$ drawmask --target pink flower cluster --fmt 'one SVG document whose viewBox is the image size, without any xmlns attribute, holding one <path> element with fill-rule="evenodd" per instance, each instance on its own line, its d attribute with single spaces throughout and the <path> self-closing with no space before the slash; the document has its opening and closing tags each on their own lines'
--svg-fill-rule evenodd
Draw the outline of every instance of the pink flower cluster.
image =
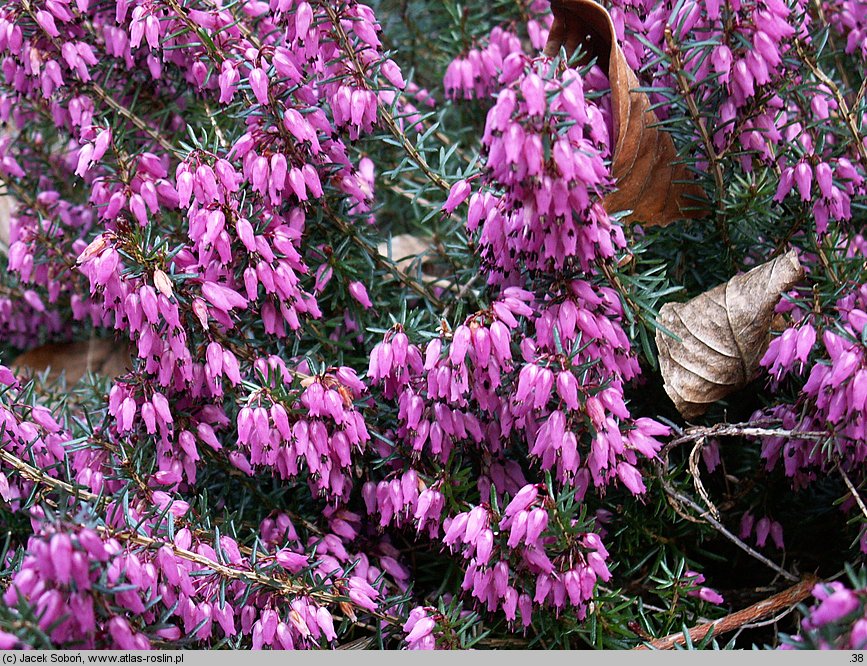
<svg viewBox="0 0 867 666">
<path fill-rule="evenodd" d="M 435 609 L 423 607 L 416 607 L 411 611 L 407 620 L 403 627 L 404 631 L 407 633 L 406 640 L 408 649 L 415 650 L 429 650 L 436 649 L 437 643 L 437 634 L 436 629 L 437 625 L 434 613 Z"/>
<path fill-rule="evenodd" d="M 353 450 L 359 453 L 370 439 L 366 424 L 359 411 L 354 408 L 353 400 L 361 396 L 364 387 L 351 368 L 342 367 L 323 375 L 305 379 L 306 387 L 297 399 L 285 405 L 277 395 L 279 387 L 265 387 L 253 393 L 237 415 L 238 450 L 232 462 L 250 475 L 254 467 L 262 466 L 273 468 L 282 479 L 291 479 L 299 475 L 300 464 L 306 464 L 311 489 L 315 494 L 326 493 L 335 498 L 348 499 L 352 484 L 350 476 Z M 290 385 L 292 376 L 278 358 L 273 365 L 282 368 L 282 376 L 288 376 Z"/>
<path fill-rule="evenodd" d="M 381 592 L 370 583 L 379 584 L 382 570 L 368 563 L 366 557 L 352 557 L 336 537 L 315 542 L 317 563 L 302 551 L 290 521 L 280 536 L 280 542 L 293 542 L 273 555 L 261 555 L 255 566 L 232 538 L 223 535 L 215 547 L 195 537 L 187 527 L 177 531 L 173 538 L 142 536 L 143 531 L 125 532 L 122 525 L 115 525 L 117 537 L 109 536 L 113 530 L 54 523 L 39 513 L 32 515 L 36 531 L 28 543 L 25 558 L 3 597 L 9 608 L 25 604 L 33 607 L 40 626 L 56 644 L 78 644 L 87 648 L 148 649 L 153 641 L 173 641 L 185 635 L 205 645 L 223 637 L 250 636 L 254 650 L 266 646 L 287 649 L 313 647 L 335 639 L 333 609 L 321 602 L 312 587 L 287 582 L 282 572 L 310 571 L 348 601 L 339 605 L 342 614 L 376 610 Z M 186 509 L 175 501 L 169 510 L 182 519 Z M 262 581 L 265 585 L 250 592 L 246 579 Z M 351 575 L 342 575 L 350 560 L 355 563 Z M 106 593 L 112 598 L 108 608 L 103 600 Z M 166 623 L 169 617 L 177 617 L 177 623 Z"/>
<path fill-rule="evenodd" d="M 713 589 L 702 585 L 705 581 L 704 575 L 695 571 L 687 571 L 684 575 L 685 581 L 684 585 L 687 589 L 687 595 L 698 598 L 709 603 L 716 604 L 722 604 L 724 601 L 723 597 Z"/>
<path fill-rule="evenodd" d="M 776 380 L 791 376 L 806 375 L 801 404 L 774 408 L 768 413 L 781 420 L 785 428 L 798 431 L 834 431 L 835 452 L 848 468 L 854 469 L 863 463 L 865 454 L 863 443 L 867 437 L 867 418 L 864 413 L 867 402 L 867 355 L 861 342 L 867 323 L 867 286 L 862 285 L 838 301 L 835 321 L 839 327 L 831 327 L 828 320 L 815 318 L 807 311 L 791 304 L 792 316 L 797 323 L 772 341 L 762 361 Z M 812 479 L 816 469 L 825 469 L 830 462 L 813 442 L 795 439 L 767 438 L 763 445 L 763 456 L 771 467 L 780 461 L 784 462 L 786 473 L 802 485 Z M 821 335 L 817 334 L 816 327 L 821 327 Z"/>
<path fill-rule="evenodd" d="M 47 186 L 33 199 L 34 208 L 16 206 L 10 230 L 7 268 L 18 278 L 16 285 L 0 294 L 0 328 L 4 340 L 23 348 L 42 336 L 68 336 L 70 327 L 64 312 L 71 310 L 74 318 L 100 326 L 110 323 L 99 304 L 82 297 L 81 278 L 73 271 L 68 270 L 85 244 L 79 239 L 92 231 L 96 218 L 91 208 L 67 201 L 59 191 Z M 54 155 L 48 158 L 51 164 L 38 166 L 25 155 L 13 155 L 14 143 L 10 135 L 4 134 L 0 139 L 0 174 L 9 177 L 22 177 L 25 169 L 44 168 L 68 178 L 75 166 L 74 157 Z M 9 105 L 0 104 L 0 118 L 8 119 L 11 111 Z M 36 246 L 42 248 L 38 253 L 31 250 Z"/>
<path fill-rule="evenodd" d="M 371 563 L 365 553 L 350 552 L 345 546 L 358 536 L 358 516 L 344 510 L 326 512 L 333 532 L 302 543 L 290 518 L 284 513 L 265 520 L 258 530 L 261 549 L 255 556 L 226 534 L 213 543 L 185 526 L 172 532 L 160 517 L 150 517 L 151 504 L 178 525 L 186 522 L 190 505 L 162 491 L 141 491 L 123 504 L 113 499 L 105 509 L 105 524 L 63 522 L 34 507 L 29 512 L 34 531 L 22 563 L 5 591 L 4 601 L 10 608 L 26 604 L 34 609 L 40 625 L 55 643 L 119 649 L 147 649 L 153 640 L 176 640 L 184 633 L 205 644 L 222 636 L 250 635 L 254 647 L 309 647 L 335 639 L 333 618 L 328 599 L 316 596 L 324 581 L 333 595 L 346 600 L 339 603 L 340 612 L 355 618 L 355 613 L 377 611 L 385 582 L 383 572 L 404 588 L 408 573 L 396 562 L 397 552 L 385 541 L 372 548 L 379 565 Z M 69 445 L 73 438 L 45 408 L 15 403 L 16 385 L 8 369 L 0 368 L 8 387 L 0 410 L 4 423 L 3 450 L 48 470 L 57 470 L 57 462 L 68 460 L 79 472 L 75 480 L 94 493 L 112 493 L 120 482 L 107 480 L 109 461 L 95 449 Z M 32 481 L 0 475 L 0 498 L 12 506 L 20 506 L 32 489 Z M 294 576 L 290 581 L 280 573 L 284 569 Z M 165 617 L 175 617 L 178 621 L 166 623 Z"/>
<path fill-rule="evenodd" d="M 486 115 L 479 159 L 460 171 L 442 207 L 447 216 L 466 219 L 467 245 L 478 253 L 480 278 L 469 310 L 449 291 L 414 282 L 376 252 L 378 173 L 403 196 L 397 177 L 408 163 L 432 189 L 452 181 L 447 150 L 435 161 L 420 108 L 434 103 L 386 54 L 374 10 L 358 1 L 254 0 L 226 4 L 194 0 L 15 0 L 0 7 L 0 119 L 10 131 L 0 139 L 0 176 L 18 195 L 8 251 L 9 278 L 0 291 L 0 338 L 16 346 L 108 329 L 132 351 L 132 369 L 88 400 L 86 415 L 70 399 L 44 405 L 0 365 L 0 501 L 31 522 L 4 590 L 4 618 L 32 613 L 39 630 L 56 646 L 133 649 L 186 639 L 199 647 L 308 648 L 333 646 L 342 626 L 374 627 L 412 649 L 461 646 L 453 620 L 492 615 L 518 632 L 552 616 L 587 617 L 597 586 L 612 580 L 608 509 L 589 509 L 592 495 L 646 493 L 641 466 L 656 457 L 669 428 L 638 415 L 626 392 L 642 371 L 629 339 L 625 300 L 607 275 L 627 246 L 626 232 L 601 202 L 616 184 L 610 170 L 616 128 L 602 70 L 579 71 L 524 52 L 543 48 L 551 19 L 545 2 L 518 3 L 521 19 L 481 31 L 443 73 L 446 98 L 483 100 Z M 853 214 L 867 178 L 859 149 L 825 127 L 845 106 L 818 74 L 793 62 L 811 27 L 805 0 L 739 0 L 699 3 L 614 0 L 612 15 L 628 61 L 649 83 L 677 90 L 677 70 L 653 50 L 677 58 L 699 106 L 719 112 L 699 159 L 778 174 L 766 197 L 771 205 L 809 210 L 820 238 Z M 792 325 L 773 341 L 762 362 L 776 383 L 805 381 L 798 401 L 764 411 L 789 430 L 833 432 L 833 460 L 809 437 L 764 438 L 762 456 L 802 486 L 835 463 L 856 477 L 865 460 L 867 389 L 867 285 L 841 295 L 832 318 L 800 304 L 780 308 Z M 400 545 L 413 538 L 463 571 L 448 592 L 420 589 Z M 857 2 L 829 0 L 821 5 L 851 53 L 865 51 L 865 16 Z M 417 293 L 434 292 L 443 310 L 389 313 L 395 301 L 378 283 L 387 272 Z M 833 589 L 803 628 L 812 631 L 854 613 L 860 593 Z M 784 547 L 781 524 L 745 513 L 740 537 Z M 723 603 L 699 573 L 687 572 L 679 583 L 687 596 Z M 406 158 L 392 171 L 371 159 L 381 143 Z M 651 94 L 663 119 L 677 111 L 668 96 Z M 245 497 L 264 496 L 263 506 L 234 500 L 236 481 Z M 713 442 L 703 451 L 710 470 L 720 462 Z M 415 202 L 436 209 L 439 200 L 422 189 Z M 20 638 L 0 632 L 0 649 L 17 646 Z M 864 241 L 855 239 L 846 252 L 864 253 Z"/>
<path fill-rule="evenodd" d="M 481 177 L 456 182 L 444 207 L 450 212 L 469 200 L 468 230 L 478 235 L 486 276 L 500 293 L 488 306 L 421 348 L 411 342 L 403 326 L 395 325 L 372 350 L 368 375 L 386 399 L 396 403 L 399 426 L 392 434 L 397 448 L 419 462 L 411 469 L 395 464 L 390 479 L 364 486 L 368 512 L 380 515 L 380 524 L 415 524 L 466 560 L 463 590 L 489 611 L 501 608 L 507 620 L 531 623 L 534 604 L 564 611 L 569 605 L 583 618 L 597 580 L 609 580 L 608 553 L 597 533 L 572 526 L 567 553 L 561 552 L 564 527 L 557 521 L 555 504 L 514 460 L 515 447 L 525 447 L 538 471 L 551 471 L 561 487 L 573 487 L 580 502 L 590 488 L 618 482 L 637 495 L 646 490 L 637 467 L 641 458 L 654 458 L 668 429 L 649 419 L 632 419 L 623 399 L 624 383 L 638 375 L 638 365 L 620 323 L 623 313 L 617 292 L 597 284 L 597 262 L 609 260 L 625 242 L 621 228 L 607 216 L 599 200 L 611 181 L 604 160 L 608 139 L 602 112 L 584 98 L 582 78 L 572 69 L 556 80 L 545 75 L 547 63 L 517 55 L 499 77 L 506 83 L 488 115 L 483 141 L 488 152 Z M 485 459 L 476 483 L 481 501 L 469 503 L 460 513 L 447 512 L 444 479 L 430 470 L 431 460 L 446 466 L 455 454 L 476 451 Z M 486 498 L 494 496 L 507 506 L 502 514 Z M 428 623 L 424 624 L 424 642 L 432 641 Z M 384 458 L 394 449 L 378 444 Z"/>
<path fill-rule="evenodd" d="M 84 178 L 105 231 L 85 246 L 78 240 L 59 258 L 42 253 L 41 224 L 60 240 L 88 233 L 94 221 L 89 209 L 77 208 L 65 213 L 59 194 L 43 193 L 37 203 L 61 218 L 64 226 L 52 227 L 23 211 L 15 220 L 9 266 L 23 281 L 46 286 L 51 304 L 70 291 L 74 318 L 110 325 L 129 336 L 141 361 L 139 376 L 155 379 L 156 387 L 139 380 L 115 386 L 110 403 L 118 434 L 130 436 L 141 426 L 158 440 L 159 484 L 196 480 L 197 447 L 223 448 L 214 432 L 229 422 L 220 404 L 226 386 L 236 387 L 255 376 L 254 359 L 241 357 L 222 337 L 237 327 L 239 313 L 256 310 L 265 334 L 279 338 L 299 329 L 304 318 L 322 316 L 316 298 L 301 285 L 308 268 L 301 255 L 308 206 L 323 196 L 325 183 L 335 186 L 357 212 L 363 212 L 371 196 L 369 179 L 351 161 L 341 129 L 350 140 L 371 129 L 382 97 L 395 94 L 354 82 L 353 58 L 373 77 L 374 69 L 388 86 L 404 87 L 398 67 L 381 56 L 375 18 L 367 6 L 351 3 L 335 25 L 323 7 L 294 2 L 273 4 L 267 44 L 241 32 L 231 11 L 217 9 L 180 11 L 161 3 L 119 4 L 117 8 L 53 3 L 36 11 L 34 39 L 22 39 L 19 24 L 4 18 L 5 68 L 22 105 L 3 105 L 4 117 L 23 125 L 31 114 L 49 112 L 59 128 L 74 136 L 67 156 L 56 165 L 59 179 Z M 95 115 L 106 100 L 82 94 L 61 100 L 53 90 L 89 78 L 95 48 L 130 70 L 143 48 L 149 77 L 158 85 L 171 85 L 165 76 L 169 67 L 178 68 L 202 95 L 221 105 L 243 104 L 256 111 L 247 117 L 247 130 L 220 154 L 195 148 L 172 167 L 172 157 L 137 125 L 142 143 L 161 150 L 125 156 L 116 134 L 97 123 Z M 357 379 L 348 379 L 352 390 L 335 402 L 333 389 L 320 394 L 322 376 L 294 399 L 314 413 L 309 461 L 332 455 L 345 469 L 349 449 L 368 438 L 358 413 L 350 408 L 346 419 L 337 406 L 361 394 Z M 266 431 L 260 418 L 252 430 L 245 416 L 238 421 L 254 438 L 239 437 L 241 447 L 252 448 L 253 464 L 267 464 L 286 477 L 308 449 L 300 425 L 292 435 L 278 408 L 268 408 L 277 415 Z M 31 289 L 21 299 L 34 314 L 23 321 L 8 304 L 9 327 L 28 337 L 38 328 L 52 334 L 65 325 Z M 178 213 L 187 221 L 181 243 L 169 253 L 133 239 L 135 226 L 144 228 Z M 192 20 L 214 33 L 217 52 L 187 42 L 177 29 Z M 317 460 L 310 468 L 337 495 L 349 493 L 328 462 L 321 471 Z M 55 281 L 53 273 L 72 264 L 90 281 L 90 298 L 84 298 L 75 277 Z M 299 453 L 285 455 L 278 466 L 274 454 L 261 451 L 280 439 L 298 441 Z M 25 171 L 9 152 L 4 138 L 5 169 L 15 177 Z M 48 65 L 36 77 L 26 76 L 35 50 Z M 364 307 L 370 307 L 363 284 L 355 281 L 349 290 Z M 76 16 L 86 16 L 94 34 L 82 41 Z M 332 34 L 345 35 L 351 58 L 344 58 Z M 327 414 L 340 432 L 325 433 L 318 415 Z M 249 472 L 244 452 L 232 451 L 230 461 Z M 172 411 L 190 412 L 190 422 L 177 428 Z M 130 258 L 151 265 L 149 271 L 130 271 Z M 190 338 L 196 328 L 207 338 L 201 346 Z M 117 161 L 133 176 L 119 178 Z M 179 128 L 184 120 L 175 116 L 170 122 Z M 41 86 L 43 95 L 33 96 L 33 86 Z M 220 76 L 207 76 L 212 65 Z"/>
<path fill-rule="evenodd" d="M 447 97 L 454 99 L 484 99 L 492 97 L 500 90 L 502 82 L 502 74 L 520 60 L 524 52 L 524 44 L 514 25 L 495 26 L 489 34 L 476 42 L 473 46 L 450 62 L 443 77 L 443 85 Z M 533 51 L 538 52 L 544 47 L 552 20 L 546 0 L 531 0 L 525 10 L 530 17 L 525 23 L 529 44 Z"/>
<path fill-rule="evenodd" d="M 48 123 L 63 138 L 46 151 L 4 135 L 0 143 L 0 174 L 26 182 L 37 193 L 20 201 L 13 220 L 8 265 L 21 287 L 0 297 L 0 321 L 6 341 L 27 347 L 39 336 L 68 334 L 76 322 L 113 329 L 132 344 L 135 369 L 112 385 L 105 407 L 110 418 L 86 437 L 86 445 L 68 446 L 75 439 L 44 407 L 4 402 L 0 409 L 5 425 L 0 447 L 59 482 L 76 484 L 96 495 L 122 492 L 131 450 L 153 461 L 126 508 L 111 500 L 98 528 L 33 512 L 34 534 L 5 601 L 34 605 L 57 644 L 132 648 L 189 634 L 203 643 L 244 635 L 257 647 L 312 647 L 335 639 L 332 611 L 352 619 L 378 611 L 384 585 L 406 589 L 409 574 L 386 539 L 368 539 L 363 553 L 346 549 L 360 535 L 360 519 L 343 505 L 353 489 L 353 459 L 371 439 L 356 403 L 366 387 L 347 366 L 311 372 L 307 361 L 253 353 L 235 338 L 257 338 L 273 350 L 322 313 L 318 300 L 332 275 L 351 287 L 332 304 L 356 330 L 353 311 L 372 306 L 363 282 L 347 275 L 324 241 L 310 251 L 308 220 L 311 212 L 328 211 L 334 220 L 370 212 L 374 164 L 358 156 L 351 143 L 374 128 L 382 108 L 415 111 L 399 92 L 406 86 L 397 64 L 383 56 L 373 11 L 354 1 L 338 8 L 301 1 L 246 2 L 231 8 L 204 3 L 138 2 L 14 3 L 0 8 L 0 44 L 4 82 L 0 96 L 0 119 L 22 134 L 33 122 Z M 170 536 L 151 510 L 166 511 L 178 525 L 188 520 L 189 504 L 168 493 L 188 493 L 214 459 L 250 474 L 266 469 L 282 479 L 309 483 L 311 497 L 327 496 L 334 504 L 322 515 L 330 531 L 302 544 L 284 516 L 262 524 L 258 539 L 271 551 L 252 555 L 225 535 L 214 545 L 186 527 Z M 185 138 L 187 105 L 232 114 L 241 132 L 217 126 L 214 144 Z M 20 511 L 35 482 L 4 467 L 0 473 L 1 498 Z M 106 606 L 95 580 L 119 589 Z M 186 100 L 161 116 L 162 100 Z M 0 380 L 13 387 L 17 380 L 3 367 Z M 425 93 L 413 87 L 414 100 L 425 102 Z"/>
<path fill-rule="evenodd" d="M 762 454 L 769 470 L 781 464 L 796 488 L 804 488 L 837 465 L 856 479 L 860 478 L 867 451 L 863 445 L 867 436 L 867 355 L 863 342 L 867 324 L 867 285 L 856 285 L 836 303 L 835 310 L 824 315 L 809 311 L 810 304 L 799 300 L 781 304 L 780 308 L 791 317 L 792 325 L 772 340 L 761 362 L 770 374 L 774 387 L 796 382 L 800 388 L 798 398 L 790 404 L 780 404 L 757 413 L 754 417 L 774 419 L 794 435 L 765 437 L 762 441 Z M 815 433 L 828 433 L 829 449 L 823 446 L 825 438 L 817 441 Z M 757 528 L 757 538 L 763 542 L 769 530 Z M 861 549 L 867 553 L 867 532 L 862 532 Z M 842 506 L 849 511 L 856 508 L 851 498 Z M 783 538 L 775 536 L 772 523 L 771 534 L 780 547 Z M 814 433 L 809 438 L 798 433 Z"/>
<path fill-rule="evenodd" d="M 757 522 L 755 517 L 749 510 L 742 515 L 739 535 L 741 539 L 745 540 L 749 538 L 754 534 L 756 545 L 760 548 L 764 548 L 770 535 L 776 549 L 782 550 L 785 548 L 782 525 L 777 521 L 767 516 L 763 516 Z"/>
<path fill-rule="evenodd" d="M 806 616 L 802 621 L 800 633 L 790 638 L 790 642 L 783 645 L 780 649 L 863 650 L 867 644 L 867 608 L 865 608 L 865 591 L 863 586 L 857 586 L 853 589 L 836 580 L 835 582 L 816 584 L 812 591 L 815 602 L 809 609 Z"/>
<path fill-rule="evenodd" d="M 487 151 L 487 188 L 476 192 L 469 198 L 468 229 L 473 232 L 480 228 L 479 241 L 490 282 L 511 281 L 520 270 L 560 270 L 573 262 L 586 273 L 595 258 L 609 258 L 626 243 L 621 228 L 610 220 L 602 206 L 600 197 L 612 184 L 604 159 L 609 155 L 609 138 L 603 114 L 597 106 L 584 100 L 584 81 L 576 70 L 567 70 L 556 79 L 545 76 L 546 63 L 519 58 L 502 76 L 505 86 L 488 114 L 483 141 Z"/>
<path fill-rule="evenodd" d="M 801 65 L 794 41 L 810 42 L 811 14 L 802 0 L 787 4 L 784 0 L 688 3 L 674 7 L 651 0 L 614 0 L 611 12 L 626 58 L 633 70 L 640 71 L 646 62 L 654 61 L 653 50 L 676 54 L 689 80 L 697 82 L 692 91 L 700 108 L 713 108 L 715 119 L 711 146 L 703 146 L 699 136 L 695 141 L 706 156 L 727 154 L 736 146 L 742 149 L 739 154 L 740 167 L 749 172 L 764 164 L 779 170 L 781 176 L 775 199 L 781 203 L 791 192 L 812 208 L 817 234 L 826 234 L 829 220 L 848 220 L 852 217 L 851 200 L 864 194 L 864 173 L 856 168 L 857 150 L 848 142 L 841 142 L 828 123 L 806 123 L 805 117 L 823 121 L 840 111 L 838 99 L 822 78 Z M 828 20 L 847 36 L 846 51 L 857 51 L 863 32 L 863 9 L 850 2 L 823 2 Z M 678 87 L 675 75 L 661 64 L 648 74 L 659 88 Z M 656 112 L 665 116 L 670 99 L 661 94 L 653 96 L 661 105 Z M 703 159 L 697 166 L 703 170 L 709 166 Z"/>
<path fill-rule="evenodd" d="M 867 7 L 862 3 L 855 0 L 826 0 L 822 5 L 823 10 L 830 24 L 836 29 L 838 33 L 846 37 L 845 51 L 848 53 L 859 54 L 863 60 L 867 60 Z"/>
</svg>

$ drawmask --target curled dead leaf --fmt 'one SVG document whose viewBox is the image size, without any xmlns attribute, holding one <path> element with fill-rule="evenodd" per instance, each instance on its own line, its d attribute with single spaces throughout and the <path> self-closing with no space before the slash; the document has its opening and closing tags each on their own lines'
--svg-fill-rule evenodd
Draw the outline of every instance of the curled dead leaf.
<svg viewBox="0 0 867 666">
<path fill-rule="evenodd" d="M 683 417 L 688 419 L 702 415 L 710 404 L 743 387 L 753 379 L 768 344 L 775 307 L 781 295 L 801 279 L 804 273 L 794 249 L 787 253 L 734 278 L 684 303 L 668 303 L 660 309 L 658 323 L 677 336 L 680 342 L 658 329 L 656 335 L 661 370 L 666 391 Z"/>
<path fill-rule="evenodd" d="M 76 383 L 88 372 L 113 377 L 123 374 L 131 367 L 131 357 L 129 347 L 112 340 L 94 338 L 85 341 L 47 344 L 30 350 L 16 357 L 11 364 L 11 368 L 17 375 L 27 377 L 51 369 L 46 382 L 51 383 L 59 378 L 61 374 L 65 375 L 66 383 L 70 386 Z"/>
<path fill-rule="evenodd" d="M 678 219 L 703 217 L 706 213 L 704 191 L 695 183 L 685 165 L 676 163 L 678 155 L 670 135 L 656 126 L 659 121 L 646 94 L 636 90 L 640 85 L 635 74 L 629 66 L 617 41 L 614 25 L 606 9 L 592 0 L 550 0 L 554 19 L 545 50 L 546 55 L 555 56 L 562 46 L 570 56 L 579 45 L 589 59 L 596 58 L 598 65 L 608 72 L 612 98 L 614 145 L 612 157 L 612 173 L 616 180 L 617 190 L 605 197 L 604 206 L 609 213 L 632 210 L 627 220 L 640 222 L 646 226 L 666 226 Z"/>
</svg>

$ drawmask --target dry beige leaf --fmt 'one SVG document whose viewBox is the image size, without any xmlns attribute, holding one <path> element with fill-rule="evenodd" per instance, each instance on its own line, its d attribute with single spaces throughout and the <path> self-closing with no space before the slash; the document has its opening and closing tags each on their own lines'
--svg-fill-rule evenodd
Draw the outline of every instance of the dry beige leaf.
<svg viewBox="0 0 867 666">
<path fill-rule="evenodd" d="M 665 382 L 664 388 L 683 417 L 688 419 L 702 415 L 710 404 L 743 387 L 752 380 L 768 345 L 775 307 L 781 295 L 801 279 L 804 273 L 794 249 L 744 274 L 739 275 L 685 303 L 668 303 L 660 309 L 658 323 L 680 338 L 679 342 L 659 329 L 655 332 L 662 375 Z"/>
<path fill-rule="evenodd" d="M 427 265 L 426 259 L 432 258 L 434 247 L 430 241 L 410 234 L 401 234 L 390 238 L 390 240 L 380 243 L 378 247 L 379 254 L 384 257 L 390 257 L 400 272 L 412 278 L 416 277 L 416 262 L 421 262 L 421 279 L 423 283 L 430 284 L 438 281 L 440 277 L 434 274 L 432 266 Z"/>
<path fill-rule="evenodd" d="M 4 254 L 8 252 L 10 239 L 10 218 L 13 211 L 13 203 L 12 199 L 7 192 L 5 187 L 0 187 L 0 253 Z"/>
<path fill-rule="evenodd" d="M 11 367 L 18 375 L 28 377 L 49 369 L 48 383 L 55 381 L 61 374 L 65 372 L 66 383 L 71 386 L 76 383 L 88 372 L 113 377 L 123 374 L 131 367 L 131 358 L 128 346 L 111 340 L 93 338 L 89 340 L 79 342 L 46 344 L 23 353 L 13 360 Z"/>
<path fill-rule="evenodd" d="M 0 188 L 0 252 L 5 254 L 8 250 L 10 238 L 10 219 L 13 209 L 13 205 L 12 198 L 7 194 L 3 188 Z"/>
<path fill-rule="evenodd" d="M 707 212 L 703 190 L 692 181 L 692 177 L 684 164 L 674 164 L 678 157 L 671 135 L 655 126 L 659 122 L 645 93 L 636 91 L 640 85 L 635 74 L 629 66 L 617 41 L 613 23 L 606 9 L 592 0 L 551 0 L 554 20 L 545 49 L 546 55 L 555 56 L 563 46 L 569 55 L 580 45 L 590 59 L 595 57 L 600 67 L 607 68 L 612 98 L 614 141 L 611 172 L 616 179 L 617 190 L 606 197 L 603 203 L 609 213 L 632 210 L 627 220 L 640 222 L 646 226 L 666 226 L 678 219 L 703 217 Z"/>
</svg>

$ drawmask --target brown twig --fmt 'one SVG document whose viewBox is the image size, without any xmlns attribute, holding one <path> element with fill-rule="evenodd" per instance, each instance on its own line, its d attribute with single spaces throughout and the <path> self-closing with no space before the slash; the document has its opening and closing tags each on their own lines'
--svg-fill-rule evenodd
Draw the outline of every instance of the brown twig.
<svg viewBox="0 0 867 666">
<path fill-rule="evenodd" d="M 720 515 L 718 510 L 710 498 L 709 494 L 702 483 L 699 465 L 699 457 L 703 448 L 707 442 L 706 437 L 701 437 L 696 442 L 689 456 L 689 468 L 695 488 L 699 495 L 705 503 L 712 516 L 719 521 Z"/>
<path fill-rule="evenodd" d="M 433 170 L 402 130 L 389 110 L 384 105 L 379 105 L 379 114 L 384 124 L 399 143 L 409 157 L 435 186 L 444 191 L 448 192 L 450 188 L 448 182 Z M 351 40 L 344 30 L 337 12 L 329 3 L 322 3 L 323 7 L 327 13 L 341 47 L 347 54 L 358 76 L 367 84 L 367 78 L 365 74 L 365 68 L 359 59 Z"/>
<path fill-rule="evenodd" d="M 855 500 L 865 518 L 867 518 L 867 507 L 861 497 L 857 489 L 838 461 L 836 467 L 849 491 Z"/>
<path fill-rule="evenodd" d="M 686 633 L 680 632 L 656 639 L 635 648 L 635 650 L 671 650 L 677 645 L 684 645 L 689 637 L 691 643 L 702 640 L 712 633 L 715 636 L 729 632 L 776 614 L 785 609 L 789 610 L 808 597 L 815 584 L 820 581 L 817 577 L 809 575 L 795 585 L 779 593 L 748 607 L 717 620 L 692 627 Z"/>
<path fill-rule="evenodd" d="M 683 430 L 680 435 L 666 445 L 660 455 L 666 454 L 672 449 L 682 444 L 695 441 L 702 438 L 715 437 L 731 437 L 735 436 L 754 437 L 779 437 L 787 439 L 800 439 L 816 441 L 822 441 L 830 436 L 829 432 L 817 431 L 803 431 L 763 427 L 752 422 L 731 424 L 723 423 L 710 426 L 695 426 Z"/>
<path fill-rule="evenodd" d="M 665 29 L 664 35 L 671 60 L 670 69 L 675 78 L 679 91 L 683 97 L 693 123 L 698 130 L 708 159 L 717 192 L 717 201 L 722 202 L 726 197 L 726 186 L 720 159 L 705 121 L 700 112 L 692 91 L 692 87 L 684 74 L 679 47 L 674 38 L 671 27 Z M 730 250 L 732 247 L 727 223 L 719 214 L 716 218 L 716 225 L 721 237 L 724 246 Z"/>
<path fill-rule="evenodd" d="M 62 491 L 73 497 L 98 504 L 108 502 L 109 498 L 97 495 L 79 486 L 70 484 L 50 476 L 43 471 L 27 463 L 0 447 L 0 459 L 30 481 L 44 485 L 56 490 Z"/>
<path fill-rule="evenodd" d="M 711 515 L 709 510 L 696 503 L 693 499 L 677 490 L 669 481 L 664 478 L 665 465 L 659 464 L 657 473 L 664 491 L 669 499 L 689 508 L 697 513 L 699 518 L 711 525 L 715 530 L 739 548 L 758 561 L 764 564 L 788 581 L 798 581 L 798 576 L 786 570 L 742 541 Z M 698 522 L 697 518 L 684 516 L 683 509 L 676 511 L 682 516 L 693 522 Z"/>
<path fill-rule="evenodd" d="M 751 547 L 726 528 L 719 520 L 712 509 L 703 507 L 690 497 L 676 488 L 665 476 L 668 466 L 668 457 L 673 448 L 682 444 L 701 440 L 711 436 L 772 436 L 820 440 L 828 437 L 828 433 L 816 432 L 804 432 L 758 427 L 749 423 L 744 424 L 719 424 L 708 427 L 694 427 L 684 431 L 678 429 L 678 436 L 661 449 L 656 466 L 657 475 L 669 503 L 678 515 L 691 522 L 706 522 L 724 537 L 750 556 L 768 567 L 787 580 L 796 582 L 799 577 L 788 571 Z M 690 515 L 687 509 L 696 513 L 698 517 Z M 712 503 L 707 500 L 711 508 Z"/>
<path fill-rule="evenodd" d="M 744 630 L 759 628 L 776 624 L 796 609 L 793 605 L 792 607 L 785 609 L 778 613 L 767 619 L 748 623 L 738 629 L 738 633 Z"/>
<path fill-rule="evenodd" d="M 857 124 L 846 99 L 836 82 L 828 76 L 808 54 L 801 40 L 795 40 L 795 47 L 799 56 L 816 78 L 829 89 L 838 105 L 838 111 L 851 135 L 853 147 L 855 148 L 862 166 L 867 167 L 867 148 L 864 144 L 864 136 L 859 132 Z"/>
</svg>

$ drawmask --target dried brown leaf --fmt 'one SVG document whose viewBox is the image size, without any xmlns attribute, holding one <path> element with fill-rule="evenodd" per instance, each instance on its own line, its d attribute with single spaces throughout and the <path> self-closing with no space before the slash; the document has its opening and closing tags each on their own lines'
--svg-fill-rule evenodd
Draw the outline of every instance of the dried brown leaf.
<svg viewBox="0 0 867 666">
<path fill-rule="evenodd" d="M 606 9 L 592 0 L 551 0 L 554 20 L 545 49 L 546 55 L 555 56 L 563 46 L 569 55 L 580 45 L 589 59 L 596 58 L 600 67 L 607 69 L 612 95 L 614 142 L 612 161 L 612 174 L 616 179 L 617 190 L 606 197 L 603 203 L 609 214 L 631 209 L 630 221 L 638 221 L 647 226 L 666 226 L 678 219 L 703 217 L 706 213 L 703 190 L 692 181 L 692 177 L 684 164 L 676 164 L 677 152 L 669 134 L 655 126 L 659 121 L 646 94 L 636 90 L 640 85 L 635 74 L 629 66 L 617 41 L 613 23 Z"/>
<path fill-rule="evenodd" d="M 710 404 L 743 387 L 752 380 L 768 344 L 775 307 L 782 293 L 791 288 L 804 275 L 795 249 L 734 278 L 685 303 L 669 303 L 660 308 L 658 323 L 680 338 L 680 342 L 660 330 L 655 333 L 665 388 L 681 415 L 688 419 L 701 415 Z"/>
<path fill-rule="evenodd" d="M 126 345 L 105 339 L 94 338 L 86 341 L 46 344 L 23 353 L 13 360 L 11 367 L 18 375 L 27 377 L 51 369 L 46 382 L 51 383 L 64 373 L 67 385 L 75 384 L 88 372 L 114 377 L 124 373 L 131 367 L 131 358 L 129 349 Z"/>
</svg>

